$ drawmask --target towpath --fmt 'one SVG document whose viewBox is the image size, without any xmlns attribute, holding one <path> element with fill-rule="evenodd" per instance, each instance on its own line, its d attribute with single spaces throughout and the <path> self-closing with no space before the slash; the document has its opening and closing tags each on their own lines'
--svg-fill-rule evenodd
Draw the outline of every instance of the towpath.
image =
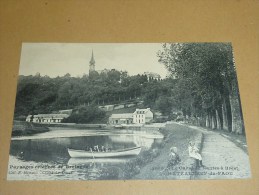
<svg viewBox="0 0 259 195">
<path fill-rule="evenodd" d="M 203 164 L 206 166 L 198 169 L 195 179 L 230 179 L 245 178 L 249 178 L 251 174 L 250 171 L 250 166 L 248 154 L 244 151 L 247 146 L 245 142 L 241 141 L 237 138 L 231 140 L 230 136 L 223 134 L 219 131 L 209 131 L 205 129 L 199 127 L 189 126 L 193 129 L 202 132 L 204 136 L 203 146 L 202 150 Z M 207 174 L 200 174 L 205 172 Z"/>
<path fill-rule="evenodd" d="M 165 140 L 165 146 L 162 150 L 160 155 L 141 169 L 139 174 L 132 179 L 207 179 L 227 179 L 250 178 L 250 165 L 246 146 L 245 139 L 237 139 L 233 142 L 234 135 L 230 137 L 230 136 L 223 134 L 219 131 L 211 131 L 199 127 L 189 126 L 182 124 L 172 123 L 165 126 L 169 130 L 169 134 L 167 140 Z M 189 169 L 191 162 L 188 153 L 188 140 L 196 136 L 199 132 L 204 134 L 202 151 L 203 163 L 205 166 L 194 171 Z M 167 165 L 169 149 L 172 145 L 178 147 L 179 154 L 182 160 L 181 163 L 174 167 L 171 171 L 167 172 L 163 171 Z"/>
</svg>

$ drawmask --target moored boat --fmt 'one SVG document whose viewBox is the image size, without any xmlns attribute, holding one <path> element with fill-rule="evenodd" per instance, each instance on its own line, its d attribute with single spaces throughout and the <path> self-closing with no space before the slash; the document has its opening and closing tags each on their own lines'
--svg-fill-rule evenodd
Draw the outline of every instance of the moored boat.
<svg viewBox="0 0 259 195">
<path fill-rule="evenodd" d="M 70 156 L 70 157 L 75 158 L 104 158 L 119 157 L 130 156 L 134 156 L 139 154 L 141 150 L 141 147 L 133 147 L 135 148 L 130 148 L 126 149 L 113 151 L 101 152 L 94 152 L 82 150 L 78 150 L 70 149 L 68 147 L 68 152 Z"/>
</svg>

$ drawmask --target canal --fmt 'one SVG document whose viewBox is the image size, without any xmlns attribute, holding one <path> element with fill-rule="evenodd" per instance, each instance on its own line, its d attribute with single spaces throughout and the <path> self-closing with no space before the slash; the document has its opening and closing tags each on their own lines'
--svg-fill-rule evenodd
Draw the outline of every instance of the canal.
<svg viewBox="0 0 259 195">
<path fill-rule="evenodd" d="M 53 128 L 51 131 L 33 136 L 16 137 L 12 138 L 10 150 L 8 176 L 8 180 L 79 180 L 126 179 L 130 175 L 129 171 L 133 171 L 127 167 L 133 162 L 136 163 L 137 158 L 139 158 L 152 148 L 153 149 L 161 143 L 163 139 L 163 136 L 157 132 L 151 131 L 133 131 L 135 130 L 109 131 L 83 130 Z M 116 150 L 125 149 L 140 146 L 142 149 L 140 154 L 134 157 L 106 158 L 101 159 L 89 158 L 70 158 L 70 157 L 67 151 L 68 148 L 80 150 L 84 150 L 90 147 L 92 148 L 97 145 Z"/>
</svg>

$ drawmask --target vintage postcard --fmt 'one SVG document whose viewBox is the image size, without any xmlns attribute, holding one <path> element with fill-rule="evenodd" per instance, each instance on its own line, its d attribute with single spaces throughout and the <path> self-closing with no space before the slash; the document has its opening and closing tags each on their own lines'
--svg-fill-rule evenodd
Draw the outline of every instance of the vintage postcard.
<svg viewBox="0 0 259 195">
<path fill-rule="evenodd" d="M 8 180 L 162 180 L 176 180 L 239 179 L 246 179 L 251 177 L 249 157 L 246 141 L 246 136 L 239 93 L 233 49 L 231 43 L 217 43 L 212 43 L 23 43 L 22 48 L 13 125 L 7 177 Z"/>
</svg>

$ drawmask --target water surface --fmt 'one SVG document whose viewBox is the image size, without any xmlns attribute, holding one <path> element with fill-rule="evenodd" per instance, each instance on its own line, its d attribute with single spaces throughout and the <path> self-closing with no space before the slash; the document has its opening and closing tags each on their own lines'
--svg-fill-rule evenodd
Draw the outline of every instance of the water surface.
<svg viewBox="0 0 259 195">
<path fill-rule="evenodd" d="M 100 147 L 102 146 L 116 150 L 124 149 L 139 146 L 143 147 L 140 156 L 141 156 L 143 152 L 148 150 L 156 143 L 161 142 L 162 138 L 160 134 L 156 133 L 133 131 L 122 131 L 119 133 L 116 131 L 109 132 L 105 131 L 100 131 L 57 129 L 53 129 L 52 131 L 32 136 L 21 137 L 12 139 L 11 143 L 8 176 L 8 180 L 87 180 L 110 179 L 126 179 L 127 176 L 128 164 L 137 157 L 99 159 L 87 158 L 80 159 L 70 158 L 66 148 L 84 150 L 88 147 L 92 147 L 97 145 Z"/>
</svg>

